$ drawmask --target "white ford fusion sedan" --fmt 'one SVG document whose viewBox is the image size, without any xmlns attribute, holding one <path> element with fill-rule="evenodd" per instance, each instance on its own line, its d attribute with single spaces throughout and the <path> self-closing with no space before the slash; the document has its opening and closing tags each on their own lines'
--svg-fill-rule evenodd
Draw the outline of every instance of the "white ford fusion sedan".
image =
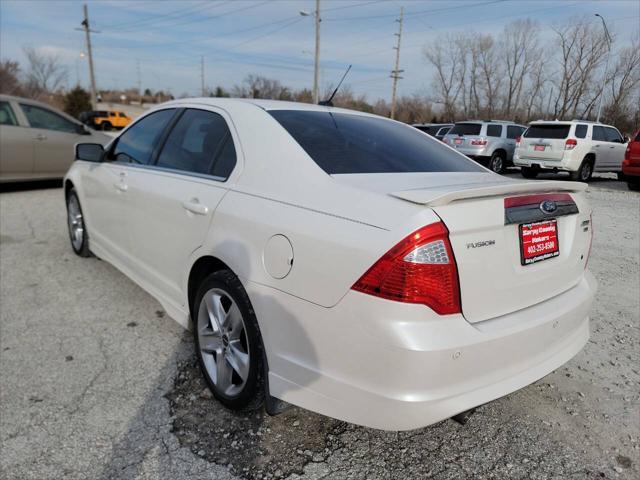
<svg viewBox="0 0 640 480">
<path fill-rule="evenodd" d="M 339 419 L 380 429 L 403 430 L 429 425 L 522 388 L 564 364 L 584 346 L 589 336 L 589 311 L 597 284 L 586 268 L 592 240 L 591 209 L 584 197 L 584 183 L 510 180 L 493 173 L 411 126 L 373 115 L 330 107 L 248 99 L 191 99 L 163 104 L 139 118 L 103 149 L 102 145 L 80 144 L 64 183 L 72 248 L 81 256 L 95 255 L 111 263 L 159 300 L 170 316 L 194 333 L 196 353 L 204 376 L 216 399 L 232 409 L 279 399 Z"/>
</svg>

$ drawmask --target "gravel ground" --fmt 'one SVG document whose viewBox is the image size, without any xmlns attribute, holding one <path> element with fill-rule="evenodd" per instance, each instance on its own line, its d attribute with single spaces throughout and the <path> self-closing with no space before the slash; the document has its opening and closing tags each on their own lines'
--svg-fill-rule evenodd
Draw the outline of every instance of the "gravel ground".
<svg viewBox="0 0 640 480">
<path fill-rule="evenodd" d="M 300 479 L 513 478 L 634 479 L 640 476 L 640 197 L 609 176 L 596 176 L 588 194 L 594 207 L 595 236 L 590 265 L 600 284 L 593 312 L 592 338 L 583 351 L 562 368 L 523 390 L 479 408 L 464 427 L 450 420 L 414 432 L 384 432 L 358 427 L 294 408 L 275 418 L 258 413 L 231 413 L 211 399 L 193 362 L 191 337 L 165 315 L 158 303 L 104 261 L 75 257 L 68 245 L 61 189 L 24 189 L 0 194 L 0 477 L 10 479 L 184 479 L 279 478 Z"/>
</svg>

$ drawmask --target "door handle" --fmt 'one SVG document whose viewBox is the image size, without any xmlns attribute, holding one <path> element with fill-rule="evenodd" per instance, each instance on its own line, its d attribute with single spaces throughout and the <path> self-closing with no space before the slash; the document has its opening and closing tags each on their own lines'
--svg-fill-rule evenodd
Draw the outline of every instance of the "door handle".
<svg viewBox="0 0 640 480">
<path fill-rule="evenodd" d="M 197 198 L 194 198 L 189 201 L 181 202 L 184 209 L 198 215 L 205 215 L 209 213 L 209 209 L 206 205 L 201 204 Z"/>
<path fill-rule="evenodd" d="M 35 136 L 36 140 L 42 141 L 47 139 L 47 136 L 43 134 L 39 134 Z"/>
</svg>

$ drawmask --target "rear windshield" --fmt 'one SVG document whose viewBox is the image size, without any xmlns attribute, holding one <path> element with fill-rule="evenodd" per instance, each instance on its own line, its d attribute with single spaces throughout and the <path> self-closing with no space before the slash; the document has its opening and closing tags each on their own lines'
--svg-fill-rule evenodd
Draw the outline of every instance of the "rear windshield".
<svg viewBox="0 0 640 480">
<path fill-rule="evenodd" d="M 482 124 L 472 123 L 456 123 L 448 133 L 448 134 L 467 135 L 480 135 Z"/>
<path fill-rule="evenodd" d="M 477 172 L 484 171 L 481 167 L 445 146 L 441 143 L 422 134 L 412 127 L 380 118 L 352 114 L 312 111 L 288 110 L 275 110 L 269 112 L 287 131 L 319 166 L 328 174 L 376 173 L 431 172 Z"/>
<path fill-rule="evenodd" d="M 570 125 L 546 125 L 531 125 L 528 129 L 524 134 L 524 138 L 534 138 L 557 139 L 564 139 L 568 136 L 570 129 Z"/>
</svg>

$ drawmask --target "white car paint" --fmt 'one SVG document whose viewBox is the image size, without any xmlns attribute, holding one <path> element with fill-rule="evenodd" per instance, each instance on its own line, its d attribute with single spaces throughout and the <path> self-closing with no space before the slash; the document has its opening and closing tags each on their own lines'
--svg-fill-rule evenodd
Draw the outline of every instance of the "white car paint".
<svg viewBox="0 0 640 480">
<path fill-rule="evenodd" d="M 584 185 L 567 182 L 526 182 L 506 179 L 481 168 L 478 173 L 395 173 L 327 175 L 267 111 L 274 110 L 302 110 L 373 116 L 348 110 L 284 102 L 229 99 L 195 99 L 170 102 L 158 108 L 200 108 L 222 114 L 229 125 L 237 154 L 237 165 L 225 183 L 209 177 L 107 162 L 99 163 L 76 161 L 65 178 L 65 186 L 74 185 L 81 202 L 93 253 L 110 262 L 159 300 L 170 316 L 189 329 L 189 273 L 198 260 L 209 255 L 222 261 L 240 278 L 256 313 L 268 361 L 270 394 L 296 405 L 351 422 L 382 429 L 406 430 L 431 424 L 524 387 L 562 365 L 583 347 L 589 336 L 589 311 L 596 285 L 586 266 L 591 241 L 590 208 L 583 195 Z M 351 289 L 355 282 L 392 247 L 412 232 L 442 219 L 448 228 L 459 273 L 462 312 L 441 316 L 427 306 L 387 300 Z M 560 257 L 531 265 L 520 265 L 517 225 L 505 225 L 504 197 L 548 192 L 568 192 L 580 213 L 559 218 Z M 493 239 L 496 243 L 485 248 L 468 248 L 467 243 Z"/>
<path fill-rule="evenodd" d="M 621 171 L 627 144 L 620 133 L 615 127 L 599 123 L 580 120 L 570 121 L 538 121 L 530 123 L 530 127 L 540 126 L 547 127 L 567 127 L 567 135 L 562 138 L 548 138 L 532 135 L 530 130 L 524 133 L 516 149 L 514 157 L 514 165 L 524 167 L 538 166 L 543 169 L 573 172 L 578 171 L 583 161 L 588 158 L 594 159 L 593 171 L 602 172 L 617 172 Z M 593 134 L 596 128 L 605 133 L 608 131 L 614 137 L 619 137 L 618 141 L 610 141 L 609 137 L 599 138 Z M 569 138 L 576 143 L 570 148 L 565 144 Z M 583 127 L 583 133 L 578 133 L 577 126 Z M 545 149 L 540 151 L 536 147 Z"/>
</svg>

